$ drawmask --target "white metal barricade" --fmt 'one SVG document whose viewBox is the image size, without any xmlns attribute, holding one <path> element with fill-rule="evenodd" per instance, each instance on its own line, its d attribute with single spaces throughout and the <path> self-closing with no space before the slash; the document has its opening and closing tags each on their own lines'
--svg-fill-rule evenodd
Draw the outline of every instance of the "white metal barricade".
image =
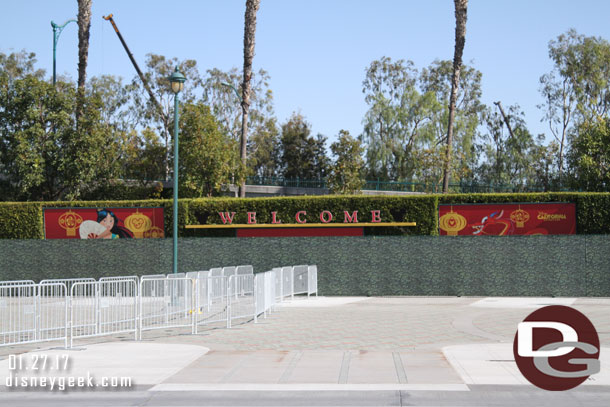
<svg viewBox="0 0 610 407">
<path fill-rule="evenodd" d="M 156 274 L 154 275 L 144 275 L 140 277 L 140 280 L 147 279 L 153 279 L 166 278 L 166 275 L 164 274 Z"/>
<path fill-rule="evenodd" d="M 228 280 L 228 290 L 229 320 L 250 317 L 254 317 L 255 313 L 254 279 L 254 275 L 246 274 L 242 275 L 231 275 Z"/>
<path fill-rule="evenodd" d="M 7 286 L 26 285 L 32 285 L 37 284 L 32 280 L 11 280 L 7 281 L 0 281 L 0 286 Z"/>
<path fill-rule="evenodd" d="M 242 265 L 236 267 L 236 273 L 237 275 L 246 274 L 254 274 L 253 267 L 252 265 Z"/>
<path fill-rule="evenodd" d="M 211 278 L 212 277 L 223 276 L 223 268 L 212 268 L 209 270 Z"/>
<path fill-rule="evenodd" d="M 70 296 L 72 291 L 72 285 L 79 282 L 93 282 L 97 281 L 93 278 L 69 278 L 65 279 L 49 279 L 41 280 L 39 284 L 42 285 L 46 284 L 63 283 L 66 285 L 67 295 Z"/>
<path fill-rule="evenodd" d="M 133 332 L 137 340 L 138 300 L 138 289 L 136 283 L 133 279 L 122 280 L 83 282 L 77 282 L 72 285 L 70 308 L 71 312 L 70 346 L 73 346 L 73 339 L 81 337 L 88 337 L 128 332 Z"/>
<path fill-rule="evenodd" d="M 275 290 L 276 286 L 276 271 L 267 271 L 267 272 L 256 274 L 254 283 L 255 289 L 255 322 L 257 322 L 257 317 L 262 314 L 265 318 L 269 312 L 270 313 L 275 304 L 276 298 Z"/>
<path fill-rule="evenodd" d="M 139 284 L 139 277 L 137 276 L 112 276 L 110 277 L 100 277 L 98 281 L 102 282 L 124 280 L 132 280 Z"/>
<path fill-rule="evenodd" d="M 265 300 L 265 316 L 273 310 L 275 306 L 276 302 L 276 291 L 275 293 L 276 287 L 276 271 L 269 271 L 264 273 L 265 277 L 265 292 L 264 296 Z"/>
<path fill-rule="evenodd" d="M 37 311 L 36 334 L 36 340 L 41 341 L 64 340 L 64 346 L 67 348 L 69 315 L 67 291 L 65 283 L 48 283 L 43 285 L 39 285 L 36 310 Z"/>
<path fill-rule="evenodd" d="M 104 282 L 119 281 L 126 280 L 130 280 L 134 281 L 136 285 L 136 289 L 139 289 L 139 284 L 140 278 L 137 276 L 113 276 L 109 277 L 102 277 L 97 281 Z"/>
<path fill-rule="evenodd" d="M 223 267 L 222 272 L 222 276 L 229 278 L 231 276 L 236 275 L 236 272 L 237 268 L 233 266 L 228 266 L 230 267 Z"/>
<path fill-rule="evenodd" d="M 34 284 L 17 284 L 15 285 L 4 285 L 0 286 L 0 328 L 1 340 L 0 345 L 9 345 L 23 343 L 36 342 L 37 322 L 37 290 L 38 286 Z"/>
<path fill-rule="evenodd" d="M 283 299 L 283 283 L 282 268 L 273 268 L 272 271 L 275 271 L 275 288 L 276 302 L 281 302 Z"/>
<path fill-rule="evenodd" d="M 44 280 L 36 284 L 29 280 L 8 281 L 0 284 L 0 346 L 41 341 L 62 340 L 72 347 L 73 339 L 125 332 L 134 332 L 135 337 L 141 339 L 144 330 L 190 326 L 193 333 L 197 333 L 197 327 L 206 324 L 222 322 L 230 328 L 232 319 L 253 317 L 256 321 L 259 315 L 270 313 L 278 303 L 287 297 L 302 293 L 317 294 L 317 266 L 279 267 L 267 272 L 254 275 L 251 266 L 218 268 L 205 271 L 164 275 L 104 277 L 97 281 L 93 279 L 66 279 Z"/>
<path fill-rule="evenodd" d="M 194 285 L 193 280 L 186 278 L 168 278 L 160 279 L 145 279 L 140 282 L 140 340 L 142 336 L 142 332 L 146 330 L 182 327 L 191 327 L 194 334 L 194 317 L 195 313 L 194 294 L 193 289 Z"/>
<path fill-rule="evenodd" d="M 309 282 L 308 275 L 308 265 L 299 265 L 293 267 L 293 295 L 300 294 L 308 294 L 308 286 Z"/>
<path fill-rule="evenodd" d="M 96 336 L 98 331 L 98 321 L 99 315 L 98 311 L 97 282 L 77 282 L 71 285 L 70 318 L 71 323 L 70 326 L 70 347 L 73 343 L 73 338 L 80 337 L 85 337 Z"/>
<path fill-rule="evenodd" d="M 318 295 L 318 289 L 317 270 L 317 266 L 315 265 L 311 265 L 309 266 L 308 267 L 308 292 L 307 290 L 308 297 L 312 294 Z"/>
<path fill-rule="evenodd" d="M 265 279 L 266 273 L 259 273 L 254 276 L 255 298 L 255 310 L 254 321 L 257 322 L 258 315 L 265 314 L 266 308 L 265 299 Z"/>
<path fill-rule="evenodd" d="M 197 271 L 196 286 L 196 296 L 197 294 L 196 305 L 199 313 L 203 313 L 204 309 L 208 312 L 211 304 L 211 290 L 208 283 L 209 271 Z"/>
<path fill-rule="evenodd" d="M 228 286 L 226 277 L 218 276 L 206 277 L 204 284 L 200 285 L 200 287 L 204 286 L 207 293 L 207 298 L 205 298 L 208 306 L 203 309 L 204 305 L 200 302 L 196 307 L 202 311 L 195 314 L 195 326 L 196 332 L 199 325 L 224 322 L 228 328 L 230 326 L 228 308 L 229 306 L 227 288 Z M 196 297 L 202 299 L 201 294 Z"/>
<path fill-rule="evenodd" d="M 294 291 L 293 293 L 294 286 L 293 272 L 294 273 L 293 267 L 282 267 L 282 291 L 281 293 L 282 299 L 289 296 L 292 298 L 294 297 Z"/>
</svg>

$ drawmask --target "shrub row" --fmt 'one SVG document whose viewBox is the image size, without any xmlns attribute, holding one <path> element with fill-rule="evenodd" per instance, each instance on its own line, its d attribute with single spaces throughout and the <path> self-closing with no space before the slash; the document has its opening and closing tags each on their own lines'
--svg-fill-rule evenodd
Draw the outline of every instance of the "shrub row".
<svg viewBox="0 0 610 407">
<path fill-rule="evenodd" d="M 247 223 L 247 212 L 256 212 L 257 223 L 271 223 L 271 212 L 277 212 L 277 220 L 283 223 L 295 223 L 295 214 L 300 211 L 307 211 L 306 219 L 310 223 L 318 222 L 321 211 L 330 211 L 333 215 L 332 222 L 343 223 L 345 210 L 351 214 L 357 210 L 359 223 L 371 221 L 371 211 L 379 209 L 382 222 L 415 221 L 417 227 L 399 228 L 366 228 L 366 235 L 438 235 L 438 204 L 482 203 L 569 202 L 575 203 L 577 212 L 577 233 L 582 234 L 610 234 L 610 193 L 530 193 L 526 194 L 468 194 L 446 195 L 377 196 L 316 196 L 237 199 L 233 198 L 181 199 L 179 205 L 179 228 L 181 236 L 232 236 L 234 232 L 229 230 L 184 229 L 186 224 L 222 224 L 219 212 L 236 212 L 233 223 Z M 46 202 L 0 203 L 0 238 L 19 239 L 40 239 L 44 238 L 43 223 L 43 209 L 53 207 L 92 207 L 96 208 L 119 207 L 163 207 L 165 215 L 165 236 L 172 236 L 172 199 L 149 200 Z"/>
</svg>

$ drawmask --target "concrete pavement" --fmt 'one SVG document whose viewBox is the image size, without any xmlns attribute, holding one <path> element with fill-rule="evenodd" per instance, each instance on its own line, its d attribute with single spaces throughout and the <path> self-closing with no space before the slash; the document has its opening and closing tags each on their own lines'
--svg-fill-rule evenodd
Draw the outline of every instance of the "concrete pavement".
<svg viewBox="0 0 610 407">
<path fill-rule="evenodd" d="M 208 328 L 198 335 L 189 335 L 186 330 L 169 330 L 146 332 L 142 342 L 133 342 L 128 335 L 80 340 L 75 350 L 49 349 L 53 344 L 0 348 L 0 379 L 4 382 L 9 374 L 7 354 L 14 353 L 31 360 L 34 355 L 69 355 L 72 370 L 50 374 L 112 376 L 130 376 L 133 380 L 131 390 L 123 388 L 119 393 L 100 390 L 79 392 L 66 398 L 56 392 L 52 394 L 4 388 L 0 400 L 17 404 L 44 400 L 101 405 L 112 398 L 119 403 L 150 405 L 188 405 L 205 400 L 207 405 L 309 405 L 487 405 L 552 405 L 610 405 L 610 299 L 403 297 L 364 298 L 314 298 L 296 299 L 257 324 L 246 320 L 230 329 Z M 601 372 L 576 389 L 567 392 L 553 393 L 540 390 L 531 385 L 520 375 L 512 356 L 512 341 L 518 324 L 533 310 L 549 304 L 568 304 L 584 313 L 595 325 L 601 341 Z M 19 372 L 32 377 L 33 371 Z"/>
</svg>

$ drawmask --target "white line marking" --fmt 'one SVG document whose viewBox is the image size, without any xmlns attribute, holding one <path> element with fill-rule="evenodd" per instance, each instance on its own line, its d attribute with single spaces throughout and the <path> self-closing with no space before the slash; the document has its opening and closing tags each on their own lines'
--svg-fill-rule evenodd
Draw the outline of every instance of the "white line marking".
<svg viewBox="0 0 610 407">
<path fill-rule="evenodd" d="M 221 383 L 199 384 L 172 384 L 168 383 L 154 386 L 149 391 L 163 392 L 176 391 L 402 391 L 470 391 L 469 387 L 464 384 L 323 384 L 270 384 L 256 383 L 244 384 L 240 383 L 232 384 Z"/>
</svg>

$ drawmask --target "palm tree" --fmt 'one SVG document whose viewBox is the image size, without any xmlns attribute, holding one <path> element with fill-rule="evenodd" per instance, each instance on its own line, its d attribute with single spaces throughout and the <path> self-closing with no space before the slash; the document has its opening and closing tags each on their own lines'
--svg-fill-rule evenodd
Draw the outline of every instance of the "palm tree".
<svg viewBox="0 0 610 407">
<path fill-rule="evenodd" d="M 244 39 L 244 62 L 243 71 L 242 94 L 241 107 L 242 105 L 242 124 L 240 146 L 240 155 L 242 164 L 246 169 L 247 161 L 247 152 L 246 148 L 247 144 L 248 118 L 251 88 L 250 83 L 252 72 L 252 62 L 254 54 L 256 25 L 256 14 L 260 5 L 260 0 L 246 0 Z M 240 184 L 240 197 L 245 197 L 245 177 Z"/>
<path fill-rule="evenodd" d="M 449 115 L 447 135 L 447 145 L 446 158 L 444 163 L 443 180 L 443 193 L 447 193 L 449 185 L 451 162 L 452 158 L 451 153 L 453 134 L 453 129 L 458 88 L 462 63 L 462 58 L 465 42 L 467 15 L 467 6 L 468 0 L 454 0 L 456 24 L 455 35 L 455 41 L 451 90 L 449 105 Z"/>
<path fill-rule="evenodd" d="M 78 96 L 76 113 L 77 123 L 82 111 L 82 105 L 84 94 L 86 78 L 86 71 L 88 59 L 88 53 L 90 32 L 91 20 L 91 12 L 92 0 L 77 0 L 78 6 L 78 12 L 77 21 L 79 29 L 78 34 L 79 43 L 78 45 L 79 51 L 78 74 Z"/>
</svg>

